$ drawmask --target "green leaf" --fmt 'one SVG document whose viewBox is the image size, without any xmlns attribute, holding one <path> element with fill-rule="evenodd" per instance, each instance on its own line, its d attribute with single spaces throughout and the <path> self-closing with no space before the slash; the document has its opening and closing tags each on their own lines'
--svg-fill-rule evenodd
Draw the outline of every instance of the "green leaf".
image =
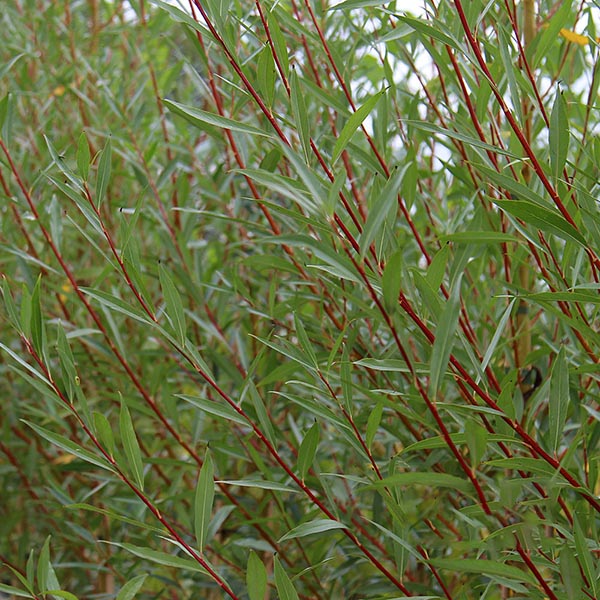
<svg viewBox="0 0 600 600">
<path fill-rule="evenodd" d="M 547 26 L 541 28 L 538 34 L 531 45 L 535 51 L 533 59 L 529 56 L 531 68 L 536 69 L 539 65 L 541 61 L 546 55 L 550 47 L 555 44 L 560 31 L 569 20 L 569 15 L 571 11 L 572 2 L 561 2 L 557 11 L 552 16 Z"/>
<path fill-rule="evenodd" d="M 95 433 L 104 448 L 110 456 L 114 456 L 115 443 L 111 426 L 106 416 L 102 413 L 94 411 L 93 416 L 94 427 Z"/>
<path fill-rule="evenodd" d="M 186 337 L 186 326 L 184 310 L 180 295 L 171 278 L 165 268 L 160 263 L 158 266 L 159 274 L 159 278 L 166 306 L 166 311 L 171 321 L 179 343 L 182 349 L 185 347 Z"/>
<path fill-rule="evenodd" d="M 274 49 L 285 77 L 289 78 L 289 60 L 288 51 L 285 39 L 282 33 L 279 25 L 277 12 L 275 10 L 275 4 L 274 7 L 268 14 L 267 21 L 273 43 Z"/>
<path fill-rule="evenodd" d="M 55 165 L 57 166 L 62 173 L 73 186 L 81 191 L 83 189 L 79 178 L 67 165 L 62 155 L 58 153 L 48 138 L 44 134 L 44 139 L 46 143 L 47 147 Z"/>
<path fill-rule="evenodd" d="M 363 489 L 378 489 L 386 487 L 405 486 L 412 486 L 416 485 L 429 486 L 434 488 L 445 487 L 459 490 L 465 492 L 470 491 L 471 485 L 469 481 L 465 479 L 445 473 L 411 472 L 397 473 L 363 487 Z"/>
<path fill-rule="evenodd" d="M 294 314 L 294 320 L 295 328 L 299 343 L 301 348 L 315 368 L 318 369 L 318 361 L 312 344 L 307 334 L 301 319 L 297 311 Z"/>
<path fill-rule="evenodd" d="M 368 116 L 374 109 L 377 104 L 386 91 L 385 89 L 372 96 L 361 105 L 350 117 L 344 126 L 335 143 L 332 153 L 331 164 L 335 163 L 346 147 L 354 134 Z"/>
<path fill-rule="evenodd" d="M 299 490 L 293 488 L 287 485 L 278 482 L 252 478 L 240 480 L 220 480 L 216 483 L 242 487 L 246 487 L 278 491 L 289 493 L 300 493 Z"/>
<path fill-rule="evenodd" d="M 76 157 L 79 174 L 85 182 L 88 180 L 90 161 L 91 163 L 91 158 L 89 146 L 85 132 L 82 132 L 79 138 L 78 144 L 78 148 Z"/>
<path fill-rule="evenodd" d="M 191 571 L 203 573 L 208 576 L 210 574 L 196 561 L 185 558 L 181 558 L 165 552 L 155 550 L 145 547 L 138 546 L 128 543 L 120 543 L 104 541 L 104 543 L 120 547 L 138 557 L 155 563 L 185 571 Z"/>
<path fill-rule="evenodd" d="M 62 325 L 60 322 L 57 327 L 57 344 L 56 346 L 63 377 L 63 383 L 66 389 L 67 398 L 72 402 L 75 396 L 76 389 L 79 385 L 79 378 L 75 366 L 75 361 L 65 333 Z"/>
<path fill-rule="evenodd" d="M 315 421 L 304 437 L 299 448 L 297 462 L 298 471 L 303 482 L 312 465 L 315 457 L 319 442 L 320 432 L 320 427 L 317 421 Z"/>
<path fill-rule="evenodd" d="M 203 552 L 207 539 L 207 532 L 211 517 L 214 498 L 214 469 L 211 454 L 208 448 L 207 448 L 203 464 L 201 468 L 197 484 L 195 497 L 194 508 L 195 535 L 199 550 Z"/>
<path fill-rule="evenodd" d="M 458 323 L 460 308 L 460 291 L 462 276 L 460 273 L 456 280 L 439 319 L 435 334 L 435 338 L 433 346 L 431 359 L 430 382 L 429 390 L 432 397 L 435 397 L 446 370 L 454 343 L 454 336 Z"/>
<path fill-rule="evenodd" d="M 366 255 L 373 240 L 380 230 L 383 225 L 384 221 L 396 212 L 398 203 L 397 197 L 399 188 L 405 169 L 400 169 L 396 166 L 392 171 L 387 181 L 381 190 L 370 209 L 363 231 L 360 237 L 361 258 Z"/>
<path fill-rule="evenodd" d="M 129 305 L 119 298 L 118 297 L 96 289 L 81 287 L 81 291 L 95 300 L 110 310 L 118 312 L 126 316 L 145 324 L 154 326 L 153 321 L 149 318 L 147 314 L 142 311 L 135 306 Z"/>
<path fill-rule="evenodd" d="M 307 235 L 281 235 L 276 237 L 267 239 L 269 242 L 281 245 L 285 244 L 290 246 L 299 247 L 304 250 L 309 249 L 313 251 L 316 257 L 320 259 L 328 265 L 337 276 L 355 282 L 359 282 L 359 279 L 355 272 L 352 263 L 341 253 L 337 252 L 329 246 Z"/>
<path fill-rule="evenodd" d="M 247 378 L 245 384 L 244 390 L 242 394 L 242 398 L 245 399 L 246 395 L 250 397 L 250 401 L 256 412 L 263 433 L 272 444 L 275 438 L 273 423 L 269 416 L 265 403 L 265 402 L 259 393 L 254 383 L 251 379 Z"/>
<path fill-rule="evenodd" d="M 533 585 L 537 584 L 535 578 L 528 572 L 517 567 L 505 564 L 499 561 L 480 559 L 468 559 L 464 558 L 458 559 L 440 559 L 430 559 L 428 562 L 438 568 L 443 569 L 447 569 L 455 572 L 468 573 L 475 573 L 482 574 L 486 576 L 494 576 L 528 583 Z"/>
<path fill-rule="evenodd" d="M 267 592 L 267 584 L 268 582 L 266 569 L 263 563 L 253 550 L 250 550 L 247 563 L 246 580 L 249 598 L 251 600 L 265 600 L 265 596 Z"/>
<path fill-rule="evenodd" d="M 0 583 L 0 592 L 4 592 L 10 596 L 14 596 L 26 598 L 33 598 L 32 594 L 28 592 L 23 591 L 18 588 L 8 585 Z"/>
<path fill-rule="evenodd" d="M 381 359 L 365 358 L 354 362 L 353 364 L 378 371 L 388 371 L 404 373 L 411 373 L 411 371 L 404 360 L 398 359 Z M 416 373 L 423 375 L 429 374 L 429 368 L 427 364 L 423 363 L 413 363 L 412 364 Z"/>
<path fill-rule="evenodd" d="M 505 336 L 505 329 L 509 318 L 516 300 L 517 299 L 513 298 L 503 313 L 502 316 L 498 322 L 493 336 L 489 343 L 482 361 L 480 369 L 483 373 L 486 369 L 502 337 Z"/>
<path fill-rule="evenodd" d="M 529 457 L 513 457 L 509 458 L 497 459 L 486 461 L 485 465 L 493 466 L 502 469 L 507 469 L 528 471 L 532 473 L 551 478 L 556 476 L 556 471 L 553 467 L 543 460 Z"/>
<path fill-rule="evenodd" d="M 9 348 L 0 341 L 0 348 L 4 350 L 8 354 L 20 365 L 27 371 L 32 374 L 34 378 L 39 380 L 43 382 L 48 388 L 52 388 L 50 381 L 40 372 L 30 365 L 18 354 Z"/>
<path fill-rule="evenodd" d="M 41 309 L 40 297 L 41 275 L 37 279 L 31 297 L 31 305 L 30 328 L 33 346 L 39 357 L 45 357 L 46 353 L 46 331 Z"/>
<path fill-rule="evenodd" d="M 380 424 L 383 412 L 383 402 L 378 402 L 370 413 L 367 421 L 366 432 L 366 444 L 369 449 L 376 434 Z"/>
<path fill-rule="evenodd" d="M 501 232 L 491 231 L 464 231 L 440 236 L 439 239 L 442 242 L 448 241 L 459 244 L 482 244 L 489 245 L 497 243 L 522 243 L 522 240 L 514 235 Z"/>
<path fill-rule="evenodd" d="M 558 212 L 552 209 L 541 206 L 525 200 L 506 200 L 492 199 L 503 211 L 546 233 L 550 233 L 568 241 L 573 241 L 585 248 L 586 242 L 582 235 Z"/>
<path fill-rule="evenodd" d="M 550 117 L 549 140 L 549 149 L 550 161 L 552 173 L 556 181 L 561 178 L 563 169 L 566 163 L 569 144 L 569 126 L 566 111 L 566 105 L 562 91 L 558 88 Z"/>
<path fill-rule="evenodd" d="M 338 521 L 327 519 L 320 519 L 301 524 L 291 530 L 279 539 L 279 543 L 286 540 L 293 539 L 337 529 L 347 529 L 347 526 Z"/>
<path fill-rule="evenodd" d="M 427 270 L 426 279 L 433 291 L 437 293 L 443 281 L 450 254 L 450 248 L 449 244 L 444 244 L 433 258 Z"/>
<path fill-rule="evenodd" d="M 352 414 L 353 400 L 352 374 L 351 369 L 351 364 L 346 346 L 344 344 L 342 352 L 342 359 L 340 367 L 340 373 L 342 388 L 342 392 L 345 408 L 348 414 Z"/>
<path fill-rule="evenodd" d="M 431 24 L 431 23 L 424 20 L 406 16 L 398 16 L 399 21 L 406 23 L 412 28 L 426 38 L 433 38 L 445 45 L 449 46 L 462 54 L 462 50 L 457 40 L 447 34 Z"/>
<path fill-rule="evenodd" d="M 120 434 L 130 471 L 133 475 L 136 484 L 142 491 L 144 486 L 144 476 L 141 452 L 128 408 L 125 399 L 121 396 L 120 425 Z"/>
<path fill-rule="evenodd" d="M 67 184 L 54 177 L 48 176 L 48 178 L 65 196 L 73 201 L 89 223 L 98 234 L 103 235 L 100 220 L 81 191 L 74 187 Z"/>
<path fill-rule="evenodd" d="M 511 41 L 503 27 L 498 27 L 498 46 L 500 56 L 504 66 L 504 72 L 506 76 L 510 93 L 510 100 L 517 114 L 517 118 L 522 121 L 522 116 L 521 99 L 516 81 L 514 64 L 515 60 L 510 51 L 512 47 Z"/>
<path fill-rule="evenodd" d="M 472 466 L 474 470 L 480 463 L 487 449 L 488 435 L 488 431 L 478 422 L 468 419 L 465 424 L 465 438 L 469 451 Z"/>
<path fill-rule="evenodd" d="M 181 394 L 175 394 L 175 396 L 184 400 L 195 406 L 201 410 L 217 417 L 223 418 L 229 421 L 243 425 L 248 425 L 248 421 L 224 401 L 213 400 Z"/>
<path fill-rule="evenodd" d="M 48 596 L 62 598 L 66 600 L 78 600 L 77 596 L 76 596 L 70 592 L 65 591 L 61 590 L 48 590 L 44 593 Z"/>
<path fill-rule="evenodd" d="M 387 260 L 382 277 L 382 291 L 385 307 L 388 312 L 395 312 L 398 308 L 398 301 L 399 295 L 402 285 L 402 277 L 403 251 L 398 250 Z"/>
<path fill-rule="evenodd" d="M 271 149 L 264 157 L 261 161 L 259 167 L 259 171 L 263 171 L 274 172 L 276 169 L 281 159 L 282 155 L 282 151 L 277 147 Z"/>
<path fill-rule="evenodd" d="M 292 109 L 299 137 L 303 148 L 305 160 L 308 164 L 311 151 L 310 144 L 310 129 L 308 116 L 304 99 L 304 95 L 300 87 L 299 79 L 295 69 L 293 69 L 290 75 L 291 101 Z"/>
<path fill-rule="evenodd" d="M 289 577 L 280 562 L 279 558 L 276 554 L 274 557 L 274 571 L 276 588 L 279 596 L 279 600 L 299 600 L 298 595 Z"/>
<path fill-rule="evenodd" d="M 96 185 L 96 206 L 99 208 L 103 201 L 109 184 L 111 174 L 112 158 L 111 139 L 109 136 L 103 150 L 101 151 L 98 166 Z"/>
<path fill-rule="evenodd" d="M 581 576 L 580 567 L 576 557 L 574 553 L 568 545 L 563 545 L 560 551 L 559 561 L 561 577 L 564 583 L 566 593 L 568 598 L 575 598 L 579 597 L 584 586 L 583 580 Z"/>
<path fill-rule="evenodd" d="M 34 585 L 35 563 L 35 554 L 33 548 L 29 554 L 27 559 L 25 571 L 27 580 L 27 582 L 32 589 Z"/>
<path fill-rule="evenodd" d="M 114 472 L 113 468 L 102 458 L 98 457 L 82 447 L 61 435 L 50 431 L 26 420 L 21 421 L 34 430 L 39 435 L 51 443 L 71 454 L 95 466 Z"/>
<path fill-rule="evenodd" d="M 168 13 L 176 21 L 186 24 L 203 35 L 212 38 L 211 34 L 206 27 L 202 25 L 200 21 L 193 18 L 191 15 L 177 7 L 167 2 L 160 0 L 152 0 L 152 3 L 160 7 Z"/>
<path fill-rule="evenodd" d="M 408 119 L 402 119 L 402 123 L 408 127 L 412 127 L 430 133 L 437 134 L 466 143 L 469 146 L 477 148 L 497 154 L 504 155 L 516 159 L 520 158 L 515 154 L 499 147 L 482 142 L 479 138 L 474 137 L 427 122 Z"/>
<path fill-rule="evenodd" d="M 235 120 L 178 103 L 165 98 L 164 103 L 170 111 L 184 118 L 195 126 L 202 130 L 207 130 L 206 125 L 238 132 L 255 136 L 273 137 L 264 130 L 258 128 Z"/>
<path fill-rule="evenodd" d="M 574 530 L 575 546 L 577 553 L 578 562 L 581 567 L 586 578 L 590 584 L 593 593 L 593 597 L 597 597 L 600 590 L 595 560 L 589 547 L 586 536 L 578 516 L 573 514 L 574 522 L 573 526 Z"/>
<path fill-rule="evenodd" d="M 345 0 L 330 7 L 326 10 L 332 11 L 341 10 L 348 10 L 361 8 L 374 7 L 383 7 L 383 4 L 381 0 Z"/>
<path fill-rule="evenodd" d="M 0 137 L 6 145 L 10 146 L 12 126 L 14 120 L 13 113 L 14 102 L 13 99 L 14 95 L 12 93 L 8 92 L 0 102 Z M 20 58 L 24 54 L 21 54 L 16 56 L 13 60 Z M 0 74 L 0 80 L 2 77 Z"/>
<path fill-rule="evenodd" d="M 12 326 L 20 333 L 21 331 L 19 313 L 11 291 L 7 277 L 0 277 L 1 281 L 2 293 L 5 307 Z"/>
<path fill-rule="evenodd" d="M 258 55 L 256 62 L 256 67 L 257 79 L 259 91 L 265 102 L 268 107 L 272 107 L 275 92 L 276 68 L 270 46 L 265 45 Z"/>
<path fill-rule="evenodd" d="M 568 361 L 565 347 L 561 346 L 560 350 L 554 362 L 551 375 L 549 403 L 549 425 L 550 447 L 551 451 L 556 455 L 562 439 L 569 406 L 569 380 Z"/>
<path fill-rule="evenodd" d="M 56 590 L 60 590 L 60 585 L 50 559 L 50 541 L 51 537 L 49 534 L 45 541 L 39 556 L 37 568 L 37 579 L 39 589 L 44 593 L 49 595 L 54 594 L 56 595 Z M 77 597 L 71 595 L 72 599 Z M 46 590 L 54 590 L 51 592 Z"/>
</svg>

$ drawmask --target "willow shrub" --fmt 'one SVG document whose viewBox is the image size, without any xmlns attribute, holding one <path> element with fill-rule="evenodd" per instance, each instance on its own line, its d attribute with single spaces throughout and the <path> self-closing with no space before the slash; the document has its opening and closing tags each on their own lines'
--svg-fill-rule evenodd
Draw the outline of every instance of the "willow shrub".
<svg viewBox="0 0 600 600">
<path fill-rule="evenodd" d="M 197 0 L 184 10 L 158 0 L 64 2 L 15 0 L 2 5 L 0 182 L 2 193 L 2 386 L 0 455 L 2 592 L 25 598 L 316 598 L 580 599 L 600 597 L 598 529 L 599 362 L 598 301 L 600 262 L 597 11 L 592 2 L 426 2 L 425 14 L 414 16 L 374 0 L 221 2 Z"/>
</svg>

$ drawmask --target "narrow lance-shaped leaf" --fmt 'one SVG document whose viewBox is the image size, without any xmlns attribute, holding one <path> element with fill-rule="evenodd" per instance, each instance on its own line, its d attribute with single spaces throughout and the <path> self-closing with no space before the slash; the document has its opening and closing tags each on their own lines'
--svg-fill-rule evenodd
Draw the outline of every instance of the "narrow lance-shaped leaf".
<svg viewBox="0 0 600 600">
<path fill-rule="evenodd" d="M 88 141 L 84 132 L 82 132 L 78 141 L 78 146 L 77 155 L 76 155 L 78 171 L 83 180 L 87 181 L 89 173 L 89 168 L 91 159 Z"/>
<path fill-rule="evenodd" d="M 441 314 L 435 334 L 435 339 L 432 352 L 430 374 L 430 395 L 435 396 L 449 360 L 454 342 L 454 336 L 458 322 L 460 307 L 460 286 L 462 278 L 462 274 L 457 277 L 450 295 Z"/>
<path fill-rule="evenodd" d="M 148 575 L 147 574 L 143 574 L 135 577 L 123 585 L 117 595 L 116 600 L 132 600 L 142 586 L 144 582 Z"/>
<path fill-rule="evenodd" d="M 319 440 L 320 428 L 318 423 L 316 420 L 306 434 L 299 447 L 297 460 L 298 470 L 303 482 L 314 460 L 318 446 Z"/>
<path fill-rule="evenodd" d="M 362 106 L 355 111 L 350 117 L 344 126 L 337 139 L 332 152 L 332 163 L 335 163 L 345 149 L 353 135 L 367 117 L 373 110 L 386 90 L 384 89 L 379 92 L 364 102 Z"/>
<path fill-rule="evenodd" d="M 360 238 L 361 256 L 365 256 L 373 240 L 382 227 L 385 220 L 390 214 L 395 213 L 397 206 L 397 196 L 400 184 L 405 170 L 395 167 L 390 175 L 388 180 L 375 200 L 370 210 L 362 233 Z"/>
<path fill-rule="evenodd" d="M 336 529 L 347 529 L 347 526 L 342 523 L 341 522 L 329 519 L 317 519 L 297 526 L 280 538 L 280 542 L 291 539 L 303 537 Z"/>
<path fill-rule="evenodd" d="M 264 600 L 267 590 L 267 583 L 268 581 L 266 568 L 263 563 L 254 551 L 251 550 L 248 557 L 246 576 L 246 583 L 250 600 Z"/>
<path fill-rule="evenodd" d="M 487 348 L 481 364 L 480 371 L 485 371 L 492 357 L 501 338 L 504 334 L 508 320 L 516 300 L 513 298 L 505 310 L 496 327 L 496 330 Z"/>
<path fill-rule="evenodd" d="M 114 456 L 114 452 L 115 446 L 113 432 L 107 417 L 102 413 L 94 411 L 93 414 L 94 431 L 96 436 L 107 452 L 111 457 Z"/>
<path fill-rule="evenodd" d="M 318 368 L 318 361 L 312 344 L 306 332 L 300 316 L 295 311 L 294 316 L 295 329 L 301 348 L 315 368 Z"/>
<path fill-rule="evenodd" d="M 566 110 L 566 104 L 561 89 L 557 91 L 550 118 L 549 139 L 549 150 L 551 167 L 553 176 L 557 179 L 560 177 L 566 162 L 568 152 L 569 140 L 569 128 Z"/>
<path fill-rule="evenodd" d="M 48 536 L 45 541 L 39 556 L 37 567 L 37 576 L 38 586 L 42 593 L 51 590 L 60 590 L 60 585 L 50 559 L 50 542 L 51 536 Z"/>
<path fill-rule="evenodd" d="M 33 591 L 31 592 L 24 591 L 16 587 L 4 584 L 0 584 L 0 592 L 4 593 L 10 597 L 20 597 L 32 599 L 33 595 Z"/>
<path fill-rule="evenodd" d="M 191 559 L 179 557 L 168 553 L 141 546 L 134 545 L 129 543 L 106 542 L 106 543 L 123 548 L 137 557 L 169 567 L 183 570 L 199 572 L 208 575 L 208 572 L 196 561 Z"/>
<path fill-rule="evenodd" d="M 121 396 L 120 427 L 120 433 L 125 453 L 130 470 L 133 475 L 136 485 L 143 490 L 143 467 L 141 453 L 131 417 L 124 398 Z"/>
<path fill-rule="evenodd" d="M 68 399 L 72 402 L 75 394 L 75 389 L 79 384 L 79 379 L 75 365 L 74 358 L 62 325 L 60 322 L 57 328 L 57 350 L 61 367 L 64 384 Z"/>
<path fill-rule="evenodd" d="M 597 570 L 594 558 L 587 541 L 585 533 L 578 516 L 574 514 L 574 532 L 575 546 L 577 553 L 578 561 L 590 585 L 593 592 L 593 597 L 598 597 L 596 592 L 600 591 L 600 582 L 597 577 Z"/>
<path fill-rule="evenodd" d="M 276 69 L 272 53 L 270 47 L 265 46 L 262 51 L 258 54 L 258 58 L 256 62 L 257 66 L 257 80 L 258 86 L 268 107 L 272 106 L 274 97 L 276 74 Z"/>
<path fill-rule="evenodd" d="M 201 468 L 197 484 L 194 505 L 194 515 L 195 533 L 198 549 L 202 552 L 207 540 L 207 532 L 210 521 L 213 506 L 214 496 L 214 468 L 210 451 L 207 449 L 202 467 Z"/>
<path fill-rule="evenodd" d="M 171 320 L 174 329 L 178 339 L 178 341 L 182 348 L 185 346 L 186 336 L 186 327 L 184 310 L 180 295 L 166 269 L 159 263 L 159 278 L 166 306 L 167 314 Z"/>
<path fill-rule="evenodd" d="M 384 270 L 382 278 L 382 291 L 385 307 L 388 312 L 392 312 L 397 308 L 399 295 L 401 287 L 401 283 L 403 258 L 403 253 L 399 250 L 392 255 L 387 261 Z"/>
<path fill-rule="evenodd" d="M 110 178 L 111 174 L 111 164 L 112 160 L 111 139 L 109 137 L 104 148 L 101 152 L 98 167 L 96 186 L 96 206 L 99 207 L 104 199 Z"/>
<path fill-rule="evenodd" d="M 14 104 L 13 99 L 13 95 L 9 91 L 0 102 L 0 136 L 3 140 L 5 144 L 9 145 L 10 143 L 13 118 L 13 108 Z M 20 58 L 24 54 L 20 54 L 15 58 Z"/>
<path fill-rule="evenodd" d="M 549 424 L 550 448 L 555 454 L 559 447 L 562 437 L 565 423 L 569 406 L 569 381 L 568 364 L 565 347 L 562 346 L 555 360 L 552 370 L 550 386 L 549 407 Z"/>
<path fill-rule="evenodd" d="M 242 133 L 267 137 L 272 137 L 268 132 L 253 126 L 225 117 L 165 99 L 164 104 L 168 107 L 170 111 L 182 117 L 195 126 L 202 130 L 207 130 L 214 133 L 214 128 L 221 129 L 225 129 Z"/>
<path fill-rule="evenodd" d="M 565 219 L 561 214 L 556 211 L 522 199 L 516 200 L 502 200 L 492 199 L 493 202 L 506 212 L 532 226 L 539 229 L 543 232 L 553 234 L 568 241 L 573 241 L 583 246 L 586 245 L 585 239 L 578 230 Z"/>
<path fill-rule="evenodd" d="M 287 46 L 279 25 L 276 12 L 273 10 L 269 12 L 267 20 L 274 48 L 281 67 L 286 78 L 289 76 L 289 59 Z"/>
<path fill-rule="evenodd" d="M 534 577 L 529 573 L 515 566 L 510 565 L 497 561 L 478 559 L 453 559 L 439 558 L 437 559 L 432 559 L 428 562 L 441 569 L 446 569 L 463 572 L 478 573 L 489 576 L 496 576 L 505 578 L 509 580 L 513 580 L 531 583 L 535 583 Z"/>
<path fill-rule="evenodd" d="M 282 565 L 277 555 L 274 556 L 274 565 L 275 583 L 280 600 L 299 600 L 298 595 L 290 579 Z"/>
<path fill-rule="evenodd" d="M 111 466 L 102 458 L 95 455 L 91 452 L 83 448 L 74 442 L 63 436 L 48 430 L 25 420 L 21 420 L 27 425 L 34 430 L 37 434 L 58 447 L 89 463 L 107 470 L 112 471 Z"/>
<path fill-rule="evenodd" d="M 370 448 L 374 438 L 376 434 L 380 424 L 383 412 L 383 403 L 379 401 L 370 413 L 367 421 L 366 434 L 366 443 L 368 448 Z"/>
<path fill-rule="evenodd" d="M 63 157 L 54 147 L 49 139 L 45 136 L 43 136 L 50 154 L 55 164 L 72 185 L 81 190 L 82 188 L 81 182 L 77 176 L 67 165 Z"/>
<path fill-rule="evenodd" d="M 30 301 L 31 303 L 30 328 L 33 346 L 38 355 L 45 358 L 46 348 L 46 335 L 44 321 L 42 315 L 40 297 L 41 275 L 37 279 Z"/>
<path fill-rule="evenodd" d="M 291 97 L 291 102 L 298 132 L 304 153 L 304 158 L 308 164 L 310 152 L 310 134 L 309 121 L 303 94 L 300 85 L 298 76 L 294 68 L 290 75 Z"/>
<path fill-rule="evenodd" d="M 565 590 L 568 598 L 577 598 L 581 592 L 583 586 L 583 582 L 578 561 L 574 553 L 568 545 L 564 545 L 560 552 L 559 560 L 561 576 L 565 586 Z"/>
</svg>

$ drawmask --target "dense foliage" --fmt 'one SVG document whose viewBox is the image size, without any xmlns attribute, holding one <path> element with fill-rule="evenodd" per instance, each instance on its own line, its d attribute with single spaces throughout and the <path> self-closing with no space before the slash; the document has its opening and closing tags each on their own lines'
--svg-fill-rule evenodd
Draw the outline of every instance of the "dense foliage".
<svg viewBox="0 0 600 600">
<path fill-rule="evenodd" d="M 592 599 L 600 596 L 598 447 L 600 434 L 598 296 L 600 266 L 598 60 L 595 3 L 550 0 L 426 2 L 418 17 L 378 0 L 346 0 L 335 6 L 324 0 L 196 0 L 181 8 L 156 0 L 13 0 L 2 4 L 0 61 L 1 322 L 0 549 L 2 592 L 26 598 L 303 598 Z"/>
</svg>

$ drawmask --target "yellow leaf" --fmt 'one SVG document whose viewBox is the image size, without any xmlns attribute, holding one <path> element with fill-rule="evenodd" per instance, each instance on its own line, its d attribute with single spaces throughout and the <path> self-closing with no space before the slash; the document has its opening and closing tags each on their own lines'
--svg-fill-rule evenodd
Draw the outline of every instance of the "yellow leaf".
<svg viewBox="0 0 600 600">
<path fill-rule="evenodd" d="M 585 46 L 590 42 L 587 36 L 579 34 L 573 31 L 564 28 L 560 30 L 560 33 L 567 41 L 575 43 L 581 46 Z"/>
<path fill-rule="evenodd" d="M 63 96 L 66 90 L 65 86 L 61 85 L 58 85 L 53 91 L 53 95 L 58 97 Z"/>
<path fill-rule="evenodd" d="M 65 465 L 69 464 L 74 461 L 77 457 L 71 454 L 64 454 L 59 456 L 52 460 L 52 463 L 56 465 Z"/>
</svg>

